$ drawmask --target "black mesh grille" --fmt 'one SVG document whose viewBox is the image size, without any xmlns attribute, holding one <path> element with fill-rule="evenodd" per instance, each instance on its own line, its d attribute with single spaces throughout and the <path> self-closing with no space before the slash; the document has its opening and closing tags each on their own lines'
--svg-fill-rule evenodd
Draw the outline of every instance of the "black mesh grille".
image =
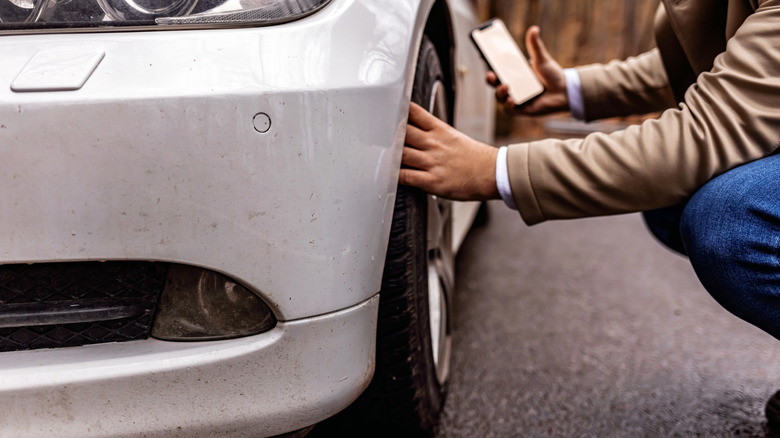
<svg viewBox="0 0 780 438">
<path fill-rule="evenodd" d="M 35 322 L 9 327 L 7 322 L 0 329 L 0 351 L 10 351 L 85 345 L 98 343 L 127 341 L 148 338 L 155 309 L 160 294 L 164 286 L 168 263 L 137 262 L 80 262 L 76 263 L 21 264 L 0 266 L 0 317 L 19 314 L 21 308 L 26 312 L 26 320 L 35 319 L 36 313 L 41 315 Z M 100 306 L 107 307 L 123 304 L 125 310 L 121 317 L 96 317 L 96 321 L 83 321 L 68 323 L 47 323 L 47 318 L 68 318 L 67 309 Z M 50 312 L 60 316 L 49 317 Z"/>
</svg>

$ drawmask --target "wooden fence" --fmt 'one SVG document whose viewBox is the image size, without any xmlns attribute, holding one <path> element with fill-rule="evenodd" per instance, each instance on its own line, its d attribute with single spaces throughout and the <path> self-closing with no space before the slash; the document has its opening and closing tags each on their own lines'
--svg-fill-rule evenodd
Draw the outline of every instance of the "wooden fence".
<svg viewBox="0 0 780 438">
<path fill-rule="evenodd" d="M 481 19 L 486 20 L 492 17 L 501 17 L 525 51 L 524 34 L 526 29 L 532 25 L 539 25 L 544 42 L 551 53 L 565 68 L 597 62 L 606 62 L 613 59 L 620 59 L 647 51 L 653 44 L 653 18 L 660 0 L 474 0 Z M 500 115 L 498 122 L 498 135 L 525 138 L 531 138 L 557 134 L 549 131 L 550 122 L 520 118 L 510 118 Z"/>
</svg>

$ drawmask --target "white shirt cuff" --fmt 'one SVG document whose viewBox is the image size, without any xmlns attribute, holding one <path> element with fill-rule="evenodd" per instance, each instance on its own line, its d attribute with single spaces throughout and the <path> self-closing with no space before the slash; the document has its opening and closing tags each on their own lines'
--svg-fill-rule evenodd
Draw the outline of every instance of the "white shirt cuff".
<svg viewBox="0 0 780 438">
<path fill-rule="evenodd" d="M 508 148 L 505 146 L 501 146 L 498 151 L 496 165 L 496 179 L 498 192 L 506 205 L 513 210 L 518 210 L 512 195 L 508 174 L 507 157 Z"/>
<path fill-rule="evenodd" d="M 564 69 L 567 91 L 567 96 L 571 113 L 573 117 L 579 120 L 584 120 L 585 118 L 584 103 L 582 94 L 581 83 L 579 75 L 575 69 L 572 68 L 568 69 Z"/>
</svg>

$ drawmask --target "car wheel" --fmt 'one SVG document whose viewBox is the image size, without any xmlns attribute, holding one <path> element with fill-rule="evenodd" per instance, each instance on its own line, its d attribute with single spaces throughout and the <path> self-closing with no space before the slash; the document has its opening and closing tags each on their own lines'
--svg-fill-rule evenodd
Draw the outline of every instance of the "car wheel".
<svg viewBox="0 0 780 438">
<path fill-rule="evenodd" d="M 375 381 L 385 405 L 387 424 L 394 436 L 430 435 L 436 427 L 443 406 L 447 388 L 451 346 L 449 300 L 454 280 L 454 257 L 452 249 L 452 210 L 450 202 L 409 187 L 399 186 L 397 196 L 380 297 L 379 323 L 377 342 L 377 366 Z M 447 122 L 449 110 L 443 72 L 436 50 L 428 38 L 424 36 L 420 49 L 411 99 Z"/>
<path fill-rule="evenodd" d="M 450 325 L 450 296 L 454 280 L 454 257 L 452 249 L 451 203 L 410 187 L 398 186 L 396 199 L 380 295 L 376 368 L 374 377 L 368 388 L 355 403 L 333 420 L 327 422 L 317 428 L 328 436 L 336 433 L 340 436 L 429 436 L 435 431 L 446 395 L 451 346 Z M 447 92 L 441 65 L 434 46 L 428 38 L 424 36 L 420 49 L 411 99 L 442 119 L 448 120 Z"/>
</svg>

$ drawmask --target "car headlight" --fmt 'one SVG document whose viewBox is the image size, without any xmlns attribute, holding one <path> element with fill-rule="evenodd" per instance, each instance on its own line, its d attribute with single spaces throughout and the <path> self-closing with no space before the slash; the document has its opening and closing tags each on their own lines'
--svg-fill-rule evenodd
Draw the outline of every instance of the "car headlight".
<svg viewBox="0 0 780 438">
<path fill-rule="evenodd" d="M 327 5 L 332 0 L 0 0 L 0 31 L 31 30 L 124 26 L 153 26 L 157 29 L 164 28 L 173 29 L 195 26 L 258 26 L 278 24 L 298 19 L 313 13 Z"/>
</svg>

